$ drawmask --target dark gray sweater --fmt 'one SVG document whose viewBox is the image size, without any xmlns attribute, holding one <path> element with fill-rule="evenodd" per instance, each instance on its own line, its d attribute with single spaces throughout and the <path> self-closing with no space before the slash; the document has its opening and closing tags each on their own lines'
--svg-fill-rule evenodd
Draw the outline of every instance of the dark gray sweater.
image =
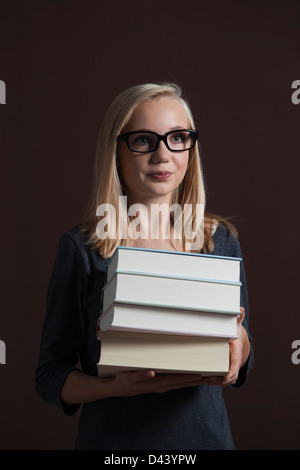
<svg viewBox="0 0 300 470">
<path fill-rule="evenodd" d="M 83 405 L 75 448 L 81 449 L 128 450 L 165 450 L 234 449 L 229 423 L 221 387 L 203 385 L 168 392 L 161 394 L 149 394 L 120 398 L 108 398 Z M 36 390 L 40 397 L 48 403 L 56 405 L 69 415 L 74 414 L 81 405 L 64 405 L 61 400 L 61 388 L 67 376 L 75 369 L 79 357 L 82 369 L 85 373 L 96 375 L 100 344 L 96 337 L 96 327 L 100 312 L 100 297 L 104 281 L 107 261 L 86 245 L 84 235 L 78 226 L 63 235 L 60 241 L 47 295 L 46 312 L 42 331 L 40 354 L 36 374 Z M 211 254 L 234 257 L 242 257 L 238 240 L 221 224 L 214 234 L 215 249 Z M 241 263 L 241 306 L 245 307 L 246 317 L 243 324 L 248 331 L 248 304 L 246 282 L 243 263 Z M 250 356 L 240 373 L 238 380 L 234 386 L 239 387 L 244 384 L 253 361 L 252 344 Z"/>
</svg>

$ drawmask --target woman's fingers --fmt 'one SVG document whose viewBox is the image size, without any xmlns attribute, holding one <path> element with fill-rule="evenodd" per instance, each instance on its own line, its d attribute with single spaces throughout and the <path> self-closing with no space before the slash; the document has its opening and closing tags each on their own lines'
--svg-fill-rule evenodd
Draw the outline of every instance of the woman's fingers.
<svg viewBox="0 0 300 470">
<path fill-rule="evenodd" d="M 165 374 L 157 374 L 152 370 L 139 370 L 141 371 L 123 372 L 116 375 L 115 380 L 119 393 L 122 389 L 122 394 L 129 396 L 139 393 L 161 393 L 170 390 L 198 385 L 202 383 L 204 379 L 201 374 L 179 374 L 175 373 Z"/>
</svg>

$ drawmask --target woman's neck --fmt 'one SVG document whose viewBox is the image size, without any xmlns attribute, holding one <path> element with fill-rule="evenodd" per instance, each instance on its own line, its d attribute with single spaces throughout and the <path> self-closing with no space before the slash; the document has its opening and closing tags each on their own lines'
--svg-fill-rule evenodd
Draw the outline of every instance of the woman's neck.
<svg viewBox="0 0 300 470">
<path fill-rule="evenodd" d="M 181 240 L 175 240 L 153 239 L 143 239 L 139 238 L 135 240 L 134 241 L 134 247 L 158 250 L 173 251 L 183 251 L 183 248 Z"/>
</svg>

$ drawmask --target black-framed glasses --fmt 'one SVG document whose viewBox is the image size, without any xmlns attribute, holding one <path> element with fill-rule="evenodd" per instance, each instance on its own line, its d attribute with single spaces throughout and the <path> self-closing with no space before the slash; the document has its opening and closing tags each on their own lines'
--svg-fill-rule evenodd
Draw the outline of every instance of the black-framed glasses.
<svg viewBox="0 0 300 470">
<path fill-rule="evenodd" d="M 130 151 L 140 153 L 147 153 L 155 151 L 158 147 L 161 140 L 171 152 L 180 152 L 192 149 L 193 148 L 198 137 L 198 133 L 196 130 L 183 129 L 167 132 L 164 136 L 151 131 L 134 131 L 118 135 L 118 139 L 126 143 Z"/>
</svg>

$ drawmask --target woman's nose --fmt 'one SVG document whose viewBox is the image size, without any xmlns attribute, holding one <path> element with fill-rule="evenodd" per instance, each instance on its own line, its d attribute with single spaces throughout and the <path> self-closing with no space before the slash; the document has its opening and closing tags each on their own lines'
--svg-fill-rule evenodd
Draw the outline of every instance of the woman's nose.
<svg viewBox="0 0 300 470">
<path fill-rule="evenodd" d="M 169 161 L 172 156 L 172 152 L 168 149 L 163 141 L 160 141 L 158 146 L 156 150 L 152 152 L 152 156 L 151 157 L 152 161 L 156 163 L 160 162 L 164 162 Z"/>
</svg>

